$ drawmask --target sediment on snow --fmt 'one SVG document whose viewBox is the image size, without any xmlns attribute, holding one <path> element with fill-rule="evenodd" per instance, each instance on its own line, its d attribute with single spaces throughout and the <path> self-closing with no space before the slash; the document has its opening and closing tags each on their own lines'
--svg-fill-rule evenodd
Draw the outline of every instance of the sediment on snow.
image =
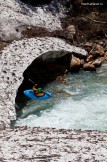
<svg viewBox="0 0 107 162">
<path fill-rule="evenodd" d="M 77 130 L 71 130 L 48 128 L 36 128 L 22 127 L 18 127 L 14 129 L 10 128 L 0 130 L 0 137 L 1 148 L 0 157 L 1 161 L 28 161 L 26 162 L 35 161 L 59 161 L 63 162 L 67 161 L 93 161 L 91 162 L 97 161 L 101 162 L 102 161 L 107 161 L 107 151 L 106 146 L 107 148 L 107 143 L 104 141 L 107 141 L 107 132 L 93 131 L 89 130 L 85 131 Z M 5 145 L 6 147 L 3 146 Z"/>
</svg>

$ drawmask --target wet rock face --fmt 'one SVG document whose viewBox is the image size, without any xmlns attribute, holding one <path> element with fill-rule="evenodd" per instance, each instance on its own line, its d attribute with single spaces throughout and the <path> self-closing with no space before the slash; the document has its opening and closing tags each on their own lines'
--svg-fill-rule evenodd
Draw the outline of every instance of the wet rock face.
<svg viewBox="0 0 107 162">
<path fill-rule="evenodd" d="M 78 72 L 80 69 L 81 64 L 81 60 L 73 55 L 72 58 L 71 62 L 70 63 L 70 71 L 73 72 Z"/>
<path fill-rule="evenodd" d="M 20 0 L 23 2 L 31 5 L 34 6 L 46 4 L 48 4 L 52 1 L 50 0 Z"/>
<path fill-rule="evenodd" d="M 34 60 L 30 66 L 25 70 L 24 75 L 23 73 L 25 80 L 26 78 L 28 79 L 29 77 L 33 79 L 35 83 L 36 83 L 41 86 L 41 85 L 45 85 L 45 84 L 50 82 L 51 81 L 55 80 L 57 76 L 65 73 L 66 69 L 68 69 L 70 64 L 71 56 L 72 58 L 72 53 L 63 51 L 50 51 L 46 53 L 45 53 L 41 56 Z"/>
</svg>

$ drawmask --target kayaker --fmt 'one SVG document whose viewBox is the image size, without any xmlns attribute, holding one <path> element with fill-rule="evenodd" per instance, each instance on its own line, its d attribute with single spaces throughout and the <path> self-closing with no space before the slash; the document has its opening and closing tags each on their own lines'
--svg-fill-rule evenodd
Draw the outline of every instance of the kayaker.
<svg viewBox="0 0 107 162">
<path fill-rule="evenodd" d="M 43 90 L 41 89 L 43 88 L 37 88 L 37 84 L 35 84 L 32 89 L 33 89 L 35 95 L 39 97 L 43 96 L 44 94 Z"/>
</svg>

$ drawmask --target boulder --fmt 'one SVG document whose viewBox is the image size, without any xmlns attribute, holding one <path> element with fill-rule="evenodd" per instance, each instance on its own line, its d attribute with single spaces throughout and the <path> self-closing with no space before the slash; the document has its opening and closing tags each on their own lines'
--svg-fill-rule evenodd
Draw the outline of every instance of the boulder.
<svg viewBox="0 0 107 162">
<path fill-rule="evenodd" d="M 107 52 L 105 52 L 105 57 L 104 55 L 106 62 L 107 60 Z"/>
<path fill-rule="evenodd" d="M 76 32 L 76 30 L 74 26 L 75 25 L 69 25 L 64 32 L 64 37 L 68 38 L 66 39 L 71 39 L 72 40 Z"/>
<path fill-rule="evenodd" d="M 100 57 L 104 56 L 105 52 L 104 53 L 104 48 L 98 44 L 96 44 L 90 52 L 90 53 L 88 54 L 93 55 L 94 58 Z"/>
<path fill-rule="evenodd" d="M 83 70 L 88 71 L 96 71 L 96 69 L 94 65 L 90 63 L 85 63 L 83 66 Z"/>
<path fill-rule="evenodd" d="M 86 49 L 89 53 L 91 51 L 93 44 L 92 42 L 86 42 L 84 45 L 85 51 Z"/>
<path fill-rule="evenodd" d="M 84 47 L 92 47 L 93 45 L 93 43 L 91 42 L 86 42 L 84 45 Z"/>
<path fill-rule="evenodd" d="M 85 62 L 84 59 L 81 59 L 80 62 L 81 62 L 81 66 L 83 66 Z"/>
<path fill-rule="evenodd" d="M 92 64 L 96 67 L 100 67 L 102 63 L 102 59 L 99 58 L 95 60 Z"/>
<path fill-rule="evenodd" d="M 74 25 L 70 25 L 66 28 L 67 34 L 68 32 L 68 37 L 72 37 L 73 36 L 76 34 L 76 30 Z"/>
<path fill-rule="evenodd" d="M 86 62 L 94 61 L 93 60 L 93 55 L 89 55 L 86 60 Z"/>
<path fill-rule="evenodd" d="M 81 63 L 81 60 L 73 55 L 72 54 L 72 58 L 70 64 L 70 69 L 71 73 L 73 71 L 79 71 Z"/>
<path fill-rule="evenodd" d="M 76 30 L 74 26 L 75 25 L 70 25 L 66 28 L 66 32 L 67 31 L 73 35 L 75 35 L 76 34 Z"/>
</svg>

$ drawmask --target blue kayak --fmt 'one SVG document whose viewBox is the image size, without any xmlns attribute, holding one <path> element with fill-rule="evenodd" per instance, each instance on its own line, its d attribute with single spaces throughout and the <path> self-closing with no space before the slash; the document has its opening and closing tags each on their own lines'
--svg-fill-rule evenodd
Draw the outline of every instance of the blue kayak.
<svg viewBox="0 0 107 162">
<path fill-rule="evenodd" d="M 24 93 L 26 96 L 32 99 L 41 100 L 45 100 L 50 98 L 54 96 L 55 95 L 49 92 L 44 92 L 44 95 L 39 97 L 35 95 L 33 90 L 31 89 L 29 90 L 25 90 Z"/>
</svg>

